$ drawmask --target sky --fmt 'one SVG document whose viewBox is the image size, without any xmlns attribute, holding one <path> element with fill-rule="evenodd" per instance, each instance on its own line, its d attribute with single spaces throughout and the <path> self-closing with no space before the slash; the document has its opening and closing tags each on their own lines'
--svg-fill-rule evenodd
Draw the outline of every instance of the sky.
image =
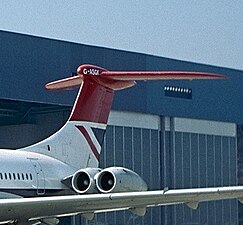
<svg viewBox="0 0 243 225">
<path fill-rule="evenodd" d="M 195 0 L 153 0 L 149 1 L 141 0 L 102 0 L 68 0 L 0 0 L 0 30 L 4 30 L 67 41 L 130 51 L 195 62 L 243 70 L 243 0 L 205 0 L 201 1 Z"/>
</svg>

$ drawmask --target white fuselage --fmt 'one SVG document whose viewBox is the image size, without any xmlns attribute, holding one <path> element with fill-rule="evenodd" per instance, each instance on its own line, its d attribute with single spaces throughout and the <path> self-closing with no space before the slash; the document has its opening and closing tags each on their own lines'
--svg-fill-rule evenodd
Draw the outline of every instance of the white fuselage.
<svg viewBox="0 0 243 225">
<path fill-rule="evenodd" d="M 65 194 L 70 194 L 71 190 L 60 181 L 67 176 L 72 175 L 76 170 L 76 169 L 56 159 L 42 154 L 31 152 L 16 150 L 8 150 L 2 149 L 0 152 L 0 198 L 21 197 L 45 196 Z"/>
</svg>

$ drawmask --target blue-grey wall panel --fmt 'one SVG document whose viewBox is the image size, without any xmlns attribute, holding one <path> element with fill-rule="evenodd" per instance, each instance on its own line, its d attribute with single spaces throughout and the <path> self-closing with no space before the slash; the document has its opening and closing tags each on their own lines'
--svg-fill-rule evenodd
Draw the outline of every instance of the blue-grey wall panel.
<svg viewBox="0 0 243 225">
<path fill-rule="evenodd" d="M 75 71 L 78 65 L 84 63 L 91 63 L 117 70 L 125 69 L 130 70 L 175 70 L 206 71 L 227 74 L 231 79 L 223 81 L 178 81 L 140 82 L 135 88 L 118 92 L 114 100 L 113 109 L 126 110 L 165 115 L 192 117 L 231 121 L 243 123 L 243 106 L 239 104 L 243 91 L 239 83 L 243 81 L 242 71 L 233 70 L 186 62 L 141 54 L 133 53 L 40 38 L 0 31 L 0 59 L 2 64 L 0 68 L 0 98 L 24 99 L 33 101 L 52 102 L 63 104 L 72 104 L 77 91 L 60 93 L 46 92 L 43 87 L 46 82 L 64 77 Z M 150 184 L 152 189 L 167 187 L 171 188 L 190 187 L 201 187 L 217 185 L 232 185 L 237 184 L 237 156 L 235 138 L 177 132 L 173 131 L 173 123 L 171 119 L 171 131 L 165 131 L 165 125 L 161 122 L 162 131 L 128 127 L 108 126 L 101 156 L 101 167 L 117 165 L 122 165 L 134 170 L 139 174 Z M 237 222 L 237 203 L 233 201 L 221 201 L 216 203 L 201 203 L 198 211 L 193 211 L 184 206 L 170 206 L 149 210 L 147 215 L 143 218 L 133 218 L 130 213 L 111 213 L 97 216 L 98 221 L 107 221 L 112 224 L 119 224 L 119 221 L 135 224 L 164 224 L 168 225 L 188 223 L 209 224 L 220 224 L 228 222 Z M 37 124 L 42 122 L 42 129 L 31 126 L 27 127 L 26 133 L 31 132 L 38 139 L 55 124 L 60 124 L 63 119 L 62 111 L 49 117 L 45 115 L 37 115 L 32 118 Z M 163 94 L 165 84 L 192 88 L 193 92 L 192 100 L 167 97 Z"/>
<path fill-rule="evenodd" d="M 160 161 L 160 145 L 159 132 L 158 130 L 154 130 L 138 128 L 114 126 L 108 126 L 107 132 L 106 132 L 104 144 L 101 157 L 100 167 L 104 167 L 116 165 L 119 166 L 124 166 L 128 168 L 133 169 L 142 176 L 145 181 L 149 184 L 149 189 L 153 190 L 161 188 Z M 110 213 L 97 217 L 97 221 L 107 221 L 113 224 L 128 224 L 126 223 L 136 224 L 140 223 L 147 224 L 161 224 L 162 214 L 161 208 L 155 208 L 153 209 L 148 209 L 145 217 L 141 218 L 136 218 L 129 212 L 119 212 L 111 214 Z"/>
<path fill-rule="evenodd" d="M 239 105 L 243 94 L 243 90 L 239 84 L 243 82 L 243 71 L 187 62 L 142 54 L 85 45 L 36 37 L 8 32 L 0 31 L 0 59 L 1 63 L 0 74 L 0 98 L 21 99 L 44 102 L 63 104 L 72 104 L 77 91 L 67 92 L 49 92 L 44 89 L 44 84 L 50 81 L 65 77 L 74 72 L 80 64 L 89 63 L 94 64 L 115 70 L 177 70 L 200 71 L 212 72 L 225 74 L 230 79 L 217 81 L 175 81 L 139 82 L 139 85 L 131 89 L 118 92 L 114 99 L 113 109 L 134 111 L 164 115 L 188 117 L 238 122 L 243 124 L 243 106 Z M 164 87 L 166 84 L 183 87 L 187 87 L 192 89 L 192 100 L 167 97 L 164 94 Z"/>
<path fill-rule="evenodd" d="M 142 166 L 143 166 L 141 158 L 142 158 L 141 151 L 142 146 L 141 143 L 142 142 L 141 138 L 142 132 L 140 128 L 134 128 L 133 131 L 133 141 L 134 147 L 133 145 L 134 151 L 134 172 L 135 170 L 138 174 L 142 174 Z"/>
<path fill-rule="evenodd" d="M 215 165 L 215 185 L 218 186 L 222 186 L 223 180 L 223 170 L 222 172 L 223 164 L 224 163 L 222 157 L 222 138 L 220 136 L 216 136 L 215 139 L 215 157 L 217 161 L 217 163 Z"/>
<path fill-rule="evenodd" d="M 214 157 L 214 149 L 213 136 L 211 135 L 207 135 L 206 138 L 206 154 L 207 162 L 206 160 L 207 170 L 207 179 L 206 177 L 207 182 L 207 186 L 214 186 L 215 174 L 215 164 L 218 162 L 215 162 Z"/>
<path fill-rule="evenodd" d="M 174 188 L 197 187 L 201 187 L 219 185 L 233 185 L 237 183 L 236 152 L 236 139 L 233 137 L 217 136 L 193 133 L 177 132 L 171 126 L 171 131 L 165 131 L 165 127 L 163 124 L 161 132 L 157 130 L 130 127 L 114 126 L 109 125 L 106 134 L 101 156 L 100 167 L 104 168 L 110 166 L 118 165 L 127 167 L 134 170 L 144 178 L 149 185 L 150 189 L 160 189 L 164 187 Z M 180 206 L 168 206 L 150 209 L 144 218 L 136 218 L 129 212 L 112 213 L 96 216 L 96 221 L 106 222 L 107 221 L 114 224 L 126 223 L 135 224 L 162 224 L 169 225 L 185 223 L 212 224 L 221 224 L 227 222 L 237 221 L 238 214 L 237 201 L 220 201 L 209 203 L 200 203 L 199 209 L 195 211 L 190 209 L 184 205 Z M 24 125 L 25 131 L 19 132 L 22 126 L 2 127 L 2 138 L 0 137 L 1 146 L 4 147 L 3 136 L 11 143 L 12 138 L 11 133 L 19 140 L 14 143 L 22 145 L 22 143 L 31 142 L 37 138 L 45 134 L 48 130 L 53 132 L 52 125 L 56 124 L 56 130 L 62 124 L 64 119 L 62 110 L 60 112 L 40 114 L 36 113 L 32 115 L 37 125 Z M 21 139 L 20 135 L 28 134 L 29 139 Z"/>
<path fill-rule="evenodd" d="M 150 130 L 151 134 L 151 138 L 150 143 L 151 147 L 150 152 L 150 160 L 151 158 L 150 167 L 150 183 L 152 184 L 150 188 L 153 189 L 158 189 L 162 187 L 163 187 L 162 180 L 163 182 L 163 178 L 161 176 L 161 165 L 160 156 L 161 152 L 160 147 L 160 143 L 159 132 L 155 130 Z M 159 176 L 162 179 L 158 179 Z"/>
<path fill-rule="evenodd" d="M 142 175 L 144 178 L 147 184 L 150 184 L 151 178 L 151 166 L 152 168 L 151 159 L 151 151 L 150 138 L 150 134 L 148 129 L 143 129 L 142 132 L 142 146 L 141 150 L 142 158 Z"/>
<path fill-rule="evenodd" d="M 69 74 L 75 68 L 71 68 L 70 63 L 70 44 L 68 43 L 23 35 L 5 32 L 0 32 L 0 58 L 1 62 L 0 75 L 1 82 L 0 95 L 3 98 L 22 99 L 34 101 L 49 102 L 51 101 L 52 97 L 61 103 L 66 103 L 74 101 L 73 100 L 69 93 L 59 93 L 54 96 L 52 92 L 47 92 L 44 88 L 44 84 L 63 75 Z M 66 99 L 62 102 L 61 99 Z"/>
<path fill-rule="evenodd" d="M 222 211 L 223 205 L 223 201 L 217 201 L 216 203 L 215 201 L 215 206 L 217 211 L 216 222 L 216 224 L 223 224 L 223 220 L 224 222 L 223 217 L 223 209 Z"/>
<path fill-rule="evenodd" d="M 199 187 L 199 154 L 199 147 L 198 142 L 199 138 L 198 134 L 191 134 L 191 167 L 191 177 L 192 187 Z"/>
<path fill-rule="evenodd" d="M 236 139 L 232 137 L 230 138 L 229 139 L 229 143 L 230 149 L 229 156 L 230 170 L 229 168 L 230 172 L 230 182 L 228 182 L 232 185 L 238 185 L 238 181 L 237 177 L 238 179 L 236 172 L 237 174 L 238 168 L 237 166 L 238 160 L 237 152 Z"/>
<path fill-rule="evenodd" d="M 230 185 L 230 166 L 229 168 L 230 164 L 229 159 L 230 154 L 229 143 L 229 138 L 225 137 L 223 137 L 222 140 L 222 154 L 223 168 L 222 173 L 223 171 L 223 184 L 224 186 L 229 185 Z"/>
<path fill-rule="evenodd" d="M 190 133 L 183 133 L 182 140 L 182 161 L 183 165 L 182 169 L 183 177 L 183 186 L 184 188 L 188 188 L 192 187 L 191 178 L 191 146 Z"/>
<path fill-rule="evenodd" d="M 174 181 L 174 185 L 173 188 L 182 188 L 183 186 L 183 168 L 184 170 L 183 163 L 183 151 L 182 134 L 181 132 L 177 132 L 175 135 L 175 144 L 174 153 L 173 164 L 174 169 L 173 173 L 174 177 L 173 176 Z"/>
<path fill-rule="evenodd" d="M 163 162 L 161 165 L 162 177 L 163 181 L 162 183 L 162 187 L 173 187 L 173 179 L 172 175 L 173 169 L 172 165 L 173 153 L 171 144 L 171 140 L 170 136 L 172 135 L 168 131 L 164 133 L 163 139 L 162 141 L 164 142 L 162 147 L 161 149 L 162 153 L 161 160 Z"/>
<path fill-rule="evenodd" d="M 176 60 L 152 56 L 147 56 L 146 60 L 147 70 L 173 70 L 196 71 L 202 71 L 214 73 L 218 73 L 226 75 L 229 79 L 216 81 L 172 81 L 150 82 L 146 84 L 148 85 L 147 92 L 147 101 L 148 103 L 147 108 L 150 113 L 154 113 L 162 115 L 166 115 L 188 117 L 196 117 L 200 118 L 227 121 L 242 121 L 243 107 L 239 107 L 240 98 L 243 94 L 243 90 L 239 87 L 239 82 L 242 82 L 243 76 L 242 78 L 243 71 L 224 68 L 194 63 L 192 63 Z M 169 85 L 183 87 L 192 89 L 192 100 L 168 97 L 164 96 L 164 85 Z"/>
<path fill-rule="evenodd" d="M 206 135 L 202 134 L 200 134 L 199 137 L 199 164 L 200 170 L 199 174 L 200 180 L 200 187 L 205 187 L 207 184 L 207 166 L 206 161 L 207 163 L 206 148 Z"/>
<path fill-rule="evenodd" d="M 171 160 L 169 166 L 167 160 L 167 166 L 171 170 L 165 169 L 164 172 L 168 171 L 172 180 L 170 187 L 175 188 L 208 187 L 212 186 L 235 185 L 237 181 L 236 170 L 237 172 L 236 161 L 236 139 L 232 137 L 220 136 L 202 134 L 179 132 L 175 132 L 172 127 L 170 131 L 164 136 L 162 135 L 163 146 L 170 149 L 170 151 L 163 151 L 163 156 L 168 158 L 167 154 L 170 154 Z M 216 225 L 223 221 L 223 223 L 238 222 L 238 210 L 237 203 L 234 199 L 229 201 L 224 201 L 200 203 L 199 209 L 195 211 L 185 206 L 179 206 L 165 207 L 162 211 L 162 215 L 168 214 L 164 218 L 164 224 L 215 224 Z M 164 160 L 162 165 L 165 165 Z"/>
<path fill-rule="evenodd" d="M 133 144 L 132 135 L 132 128 L 128 127 L 125 127 L 124 130 L 124 162 L 123 160 L 124 164 L 123 165 L 127 168 L 133 169 L 134 165 L 134 161 L 133 163 L 134 157 L 133 147 L 132 142 Z"/>
</svg>

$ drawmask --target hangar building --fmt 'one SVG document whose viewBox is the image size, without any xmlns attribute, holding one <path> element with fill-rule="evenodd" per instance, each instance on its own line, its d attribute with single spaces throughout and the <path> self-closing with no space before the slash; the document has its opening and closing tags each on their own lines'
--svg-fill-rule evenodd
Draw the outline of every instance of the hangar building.
<svg viewBox="0 0 243 225">
<path fill-rule="evenodd" d="M 243 148 L 242 143 L 243 105 L 239 104 L 243 95 L 243 90 L 240 84 L 243 80 L 243 71 L 176 60 L 155 56 L 61 41 L 3 31 L 0 31 L 0 143 L 0 148 L 18 148 L 34 143 L 48 136 L 60 128 L 66 120 L 69 114 L 77 91 L 57 92 L 49 92 L 44 89 L 44 84 L 50 81 L 66 77 L 73 73 L 79 65 L 87 63 L 101 66 L 110 70 L 170 70 L 201 71 L 224 74 L 229 78 L 225 80 L 181 81 L 161 81 L 141 82 L 135 87 L 116 93 L 103 146 L 100 167 L 117 166 L 122 166 L 132 169 L 142 176 L 149 185 L 150 189 L 203 187 L 237 185 L 243 183 Z M 184 205 L 167 206 L 150 209 L 144 217 L 136 217 L 129 212 L 107 213 L 96 215 L 94 221 L 86 221 L 80 216 L 62 219 L 60 224 L 117 224 L 166 224 L 241 224 L 242 218 L 240 206 L 236 200 L 201 203 L 198 210 L 193 210 Z"/>
</svg>

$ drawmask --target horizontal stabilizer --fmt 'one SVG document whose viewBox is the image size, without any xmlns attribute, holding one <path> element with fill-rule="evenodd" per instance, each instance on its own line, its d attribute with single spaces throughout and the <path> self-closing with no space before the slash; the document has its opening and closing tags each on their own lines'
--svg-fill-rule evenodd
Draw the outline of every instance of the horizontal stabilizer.
<svg viewBox="0 0 243 225">
<path fill-rule="evenodd" d="M 105 71 L 101 73 L 101 76 L 104 77 L 116 80 L 181 80 L 186 79 L 184 80 L 203 79 L 221 79 L 226 78 L 222 75 L 215 74 L 203 72 L 194 72 L 174 71 L 136 71 L 138 72 L 132 71 Z"/>
<path fill-rule="evenodd" d="M 80 86 L 83 80 L 81 76 L 77 75 L 72 77 L 71 77 L 55 81 L 49 83 L 45 85 L 46 88 L 50 90 L 67 90 L 75 88 Z"/>
<path fill-rule="evenodd" d="M 204 72 L 196 72 L 174 71 L 109 71 L 100 67 L 92 65 L 85 64 L 78 67 L 77 71 L 77 75 L 72 77 L 63 79 L 49 83 L 45 87 L 51 90 L 66 90 L 75 88 L 80 86 L 85 79 L 89 79 L 96 83 L 97 83 L 107 88 L 114 90 L 121 90 L 130 87 L 134 86 L 136 80 L 183 80 L 206 79 L 224 79 L 225 76 L 217 74 L 210 73 Z"/>
</svg>

